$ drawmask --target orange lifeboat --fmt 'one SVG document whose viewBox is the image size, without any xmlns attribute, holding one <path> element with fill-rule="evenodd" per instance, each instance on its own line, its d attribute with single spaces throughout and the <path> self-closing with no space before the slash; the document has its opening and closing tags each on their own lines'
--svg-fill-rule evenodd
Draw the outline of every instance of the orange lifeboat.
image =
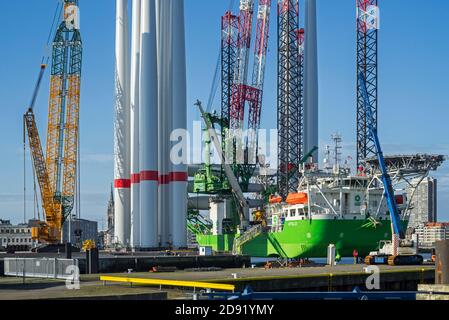
<svg viewBox="0 0 449 320">
<path fill-rule="evenodd" d="M 269 203 L 271 204 L 275 204 L 280 203 L 282 202 L 282 198 L 281 196 L 277 196 L 271 195 L 269 199 Z"/>
<path fill-rule="evenodd" d="M 300 193 L 293 193 L 289 194 L 286 200 L 287 203 L 291 205 L 303 204 L 307 204 L 308 202 L 308 197 L 307 193 L 302 192 Z"/>
</svg>

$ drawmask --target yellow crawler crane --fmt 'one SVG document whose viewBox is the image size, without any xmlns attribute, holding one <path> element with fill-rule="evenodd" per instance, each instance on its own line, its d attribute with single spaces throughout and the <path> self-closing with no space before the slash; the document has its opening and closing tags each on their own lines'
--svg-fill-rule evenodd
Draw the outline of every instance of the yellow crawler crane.
<svg viewBox="0 0 449 320">
<path fill-rule="evenodd" d="M 78 0 L 64 0 L 63 11 L 63 20 L 56 31 L 53 43 L 50 92 L 46 147 L 46 156 L 44 156 L 33 110 L 34 105 L 39 88 L 46 66 L 42 65 L 38 81 L 31 104 L 24 116 L 24 123 L 27 129 L 31 154 L 34 168 L 40 189 L 42 205 L 45 213 L 45 221 L 39 221 L 38 226 L 32 228 L 32 238 L 46 244 L 61 244 L 61 237 L 62 225 L 73 209 L 75 196 L 77 169 L 80 90 L 82 55 L 82 46 L 78 18 Z"/>
</svg>

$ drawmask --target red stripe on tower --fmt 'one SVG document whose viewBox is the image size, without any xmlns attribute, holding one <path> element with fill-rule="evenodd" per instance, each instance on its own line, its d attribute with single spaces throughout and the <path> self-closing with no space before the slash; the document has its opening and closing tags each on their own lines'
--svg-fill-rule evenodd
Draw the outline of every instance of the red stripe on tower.
<svg viewBox="0 0 449 320">
<path fill-rule="evenodd" d="M 140 181 L 159 181 L 159 176 L 158 171 L 142 171 L 140 175 Z"/>
<path fill-rule="evenodd" d="M 131 180 L 129 179 L 116 179 L 114 182 L 114 188 L 119 189 L 127 189 L 131 187 Z"/>
<path fill-rule="evenodd" d="M 131 184 L 139 184 L 140 182 L 140 174 L 132 174 L 131 177 Z"/>
<path fill-rule="evenodd" d="M 186 172 L 171 172 L 170 175 L 170 182 L 187 182 L 188 180 L 188 173 Z"/>
<path fill-rule="evenodd" d="M 171 178 L 170 174 L 166 174 L 168 175 L 160 175 L 159 178 L 159 185 L 166 185 L 170 183 L 170 178 Z"/>
</svg>

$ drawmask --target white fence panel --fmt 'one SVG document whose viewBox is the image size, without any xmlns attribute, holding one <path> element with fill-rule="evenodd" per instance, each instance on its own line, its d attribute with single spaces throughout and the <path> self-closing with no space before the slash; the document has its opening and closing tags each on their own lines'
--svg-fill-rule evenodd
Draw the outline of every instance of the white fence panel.
<svg viewBox="0 0 449 320">
<path fill-rule="evenodd" d="M 69 259 L 47 258 L 4 258 L 4 274 L 7 276 L 26 277 L 60 279 L 79 279 L 79 273 L 74 275 L 72 270 L 79 270 L 78 265 L 78 259 Z M 74 265 L 77 268 L 73 268 Z"/>
</svg>

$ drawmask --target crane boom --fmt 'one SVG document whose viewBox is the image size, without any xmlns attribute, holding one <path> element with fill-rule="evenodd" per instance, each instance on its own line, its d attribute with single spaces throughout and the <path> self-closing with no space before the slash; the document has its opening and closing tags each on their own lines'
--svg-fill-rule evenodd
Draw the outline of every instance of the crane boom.
<svg viewBox="0 0 449 320">
<path fill-rule="evenodd" d="M 374 142 L 377 157 L 382 176 L 382 180 L 384 187 L 386 198 L 391 220 L 393 234 L 399 236 L 400 239 L 404 239 L 405 235 L 401 224 L 401 220 L 394 193 L 390 176 L 387 169 L 378 136 L 377 127 L 371 106 L 366 86 L 366 82 L 363 73 L 360 73 L 359 78 L 359 83 L 361 94 L 365 104 L 366 117 L 367 117 L 366 121 L 370 136 Z"/>
<path fill-rule="evenodd" d="M 369 138 L 374 142 L 375 151 L 378 161 L 381 174 L 381 178 L 384 188 L 385 197 L 387 201 L 391 223 L 392 237 L 392 241 L 381 241 L 379 244 L 379 250 L 371 252 L 365 259 L 365 264 L 387 264 L 392 266 L 397 265 L 421 265 L 423 262 L 423 258 L 419 253 L 419 245 L 417 235 L 413 234 L 406 237 L 401 221 L 400 213 L 398 209 L 390 176 L 388 172 L 379 139 L 377 129 L 377 123 L 374 114 L 374 107 L 370 103 L 365 77 L 361 71 L 359 74 L 359 90 L 365 106 L 366 120 Z"/>
<path fill-rule="evenodd" d="M 46 64 L 41 64 L 41 66 L 39 74 L 37 83 L 35 87 L 31 101 L 29 108 L 31 110 L 33 110 L 42 81 L 46 68 Z"/>
<path fill-rule="evenodd" d="M 259 0 L 257 15 L 256 34 L 252 83 L 253 90 L 255 94 L 255 98 L 250 103 L 248 122 L 248 129 L 249 129 L 246 148 L 248 154 L 247 158 L 249 163 L 256 163 L 258 152 L 257 148 L 258 142 L 258 131 L 260 127 L 260 121 L 262 108 L 264 80 L 265 78 L 266 60 L 268 47 L 270 20 L 271 4 L 271 0 Z"/>
<path fill-rule="evenodd" d="M 41 195 L 42 203 L 44 210 L 46 223 L 41 222 L 38 227 L 32 228 L 32 239 L 43 240 L 47 242 L 54 242 L 60 240 L 60 232 L 62 225 L 61 212 L 61 208 L 60 204 L 54 202 L 54 191 L 50 183 L 47 170 L 41 143 L 37 127 L 35 121 L 35 116 L 31 107 L 24 116 L 24 122 L 27 129 L 34 170 L 35 170 Z"/>
<path fill-rule="evenodd" d="M 249 206 L 237 179 L 235 176 L 233 171 L 226 158 L 225 154 L 222 149 L 219 141 L 218 136 L 212 122 L 209 117 L 209 116 L 204 110 L 200 101 L 199 100 L 194 104 L 198 107 L 202 117 L 206 125 L 206 127 L 218 153 L 220 155 L 225 173 L 228 180 L 231 186 L 231 189 L 234 194 L 239 202 L 241 211 L 241 220 L 242 224 L 249 219 Z"/>
<path fill-rule="evenodd" d="M 271 0 L 259 0 L 257 17 L 256 34 L 256 38 L 255 42 L 253 74 L 252 81 L 252 86 L 262 91 L 265 77 L 266 59 L 268 47 L 270 20 L 271 4 Z"/>
<path fill-rule="evenodd" d="M 251 42 L 253 20 L 254 8 L 254 0 L 240 0 L 239 30 L 238 41 L 237 43 L 238 47 L 238 53 L 236 69 L 234 74 L 235 78 L 234 84 L 245 85 L 247 84 L 247 80 Z"/>
<path fill-rule="evenodd" d="M 28 111 L 24 115 L 24 124 L 27 129 L 31 152 L 33 164 L 41 194 L 42 204 L 43 205 L 47 223 L 40 223 L 38 227 L 32 228 L 32 236 L 35 240 L 39 238 L 39 233 L 48 241 L 52 239 L 58 239 L 59 232 L 61 225 L 60 205 L 55 203 L 54 204 L 53 196 L 54 192 L 50 183 L 47 170 L 41 142 L 35 120 L 35 116 L 33 111 L 40 87 L 46 68 L 46 64 L 42 64 Z"/>
<path fill-rule="evenodd" d="M 232 89 L 229 126 L 231 130 L 239 130 L 243 129 L 244 107 L 248 95 L 252 93 L 247 93 L 247 91 L 251 91 L 252 88 L 248 88 L 247 81 L 252 31 L 254 7 L 254 0 L 240 0 L 240 12 L 238 20 L 237 54 Z M 252 95 L 257 98 L 253 93 Z"/>
</svg>

